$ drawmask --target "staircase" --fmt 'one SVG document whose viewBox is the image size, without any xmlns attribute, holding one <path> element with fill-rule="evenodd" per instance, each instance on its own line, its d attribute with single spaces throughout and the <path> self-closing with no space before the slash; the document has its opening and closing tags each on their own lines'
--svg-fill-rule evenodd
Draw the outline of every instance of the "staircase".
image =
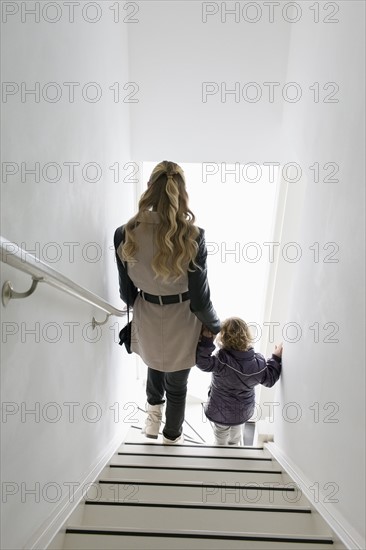
<svg viewBox="0 0 366 550">
<path fill-rule="evenodd" d="M 130 549 L 230 549 L 279 549 L 283 550 L 345 548 L 333 542 L 331 530 L 265 448 L 253 447 L 219 447 L 195 444 L 168 446 L 142 438 L 132 427 L 126 439 L 98 479 L 95 492 L 84 501 L 82 516 L 78 522 L 67 524 L 63 550 Z"/>
</svg>

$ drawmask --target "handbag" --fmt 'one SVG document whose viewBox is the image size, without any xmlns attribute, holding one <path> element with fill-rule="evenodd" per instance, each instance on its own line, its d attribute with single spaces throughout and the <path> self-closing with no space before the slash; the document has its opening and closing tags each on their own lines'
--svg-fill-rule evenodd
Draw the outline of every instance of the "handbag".
<svg viewBox="0 0 366 550">
<path fill-rule="evenodd" d="M 131 354 L 133 353 L 131 349 L 131 337 L 132 325 L 132 321 L 129 320 L 129 308 L 128 291 L 127 294 L 127 324 L 123 327 L 119 333 L 119 345 L 125 345 L 125 346 L 127 353 Z M 128 276 L 128 274 L 127 261 L 126 263 L 126 272 Z"/>
<path fill-rule="evenodd" d="M 130 354 L 132 353 L 131 346 L 131 329 L 132 321 L 129 321 L 121 330 L 119 333 L 119 342 L 120 346 L 125 345 L 126 351 Z"/>
</svg>

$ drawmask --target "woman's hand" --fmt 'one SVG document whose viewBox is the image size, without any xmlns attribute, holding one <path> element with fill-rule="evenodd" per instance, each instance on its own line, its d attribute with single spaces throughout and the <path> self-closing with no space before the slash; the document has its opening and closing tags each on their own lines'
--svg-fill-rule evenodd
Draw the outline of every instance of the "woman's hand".
<svg viewBox="0 0 366 550">
<path fill-rule="evenodd" d="M 203 325 L 201 332 L 201 335 L 210 338 L 214 338 L 215 335 L 210 331 L 209 332 L 208 328 Z"/>
</svg>

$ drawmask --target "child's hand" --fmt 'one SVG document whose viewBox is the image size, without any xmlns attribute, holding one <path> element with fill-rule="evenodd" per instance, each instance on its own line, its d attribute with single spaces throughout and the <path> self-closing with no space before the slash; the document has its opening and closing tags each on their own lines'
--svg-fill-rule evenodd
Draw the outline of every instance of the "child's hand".
<svg viewBox="0 0 366 550">
<path fill-rule="evenodd" d="M 280 344 L 276 344 L 275 346 L 274 355 L 279 356 L 277 357 L 282 357 L 283 346 L 282 341 Z"/>
</svg>

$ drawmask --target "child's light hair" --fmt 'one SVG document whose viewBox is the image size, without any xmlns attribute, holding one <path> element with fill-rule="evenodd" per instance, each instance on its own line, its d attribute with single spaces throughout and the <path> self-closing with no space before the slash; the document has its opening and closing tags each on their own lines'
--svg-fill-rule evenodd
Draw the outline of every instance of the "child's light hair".
<svg viewBox="0 0 366 550">
<path fill-rule="evenodd" d="M 253 339 L 249 328 L 245 321 L 237 317 L 232 317 L 223 321 L 221 325 L 221 329 L 217 337 L 217 341 L 220 347 L 241 351 L 247 351 L 251 346 Z"/>
</svg>

